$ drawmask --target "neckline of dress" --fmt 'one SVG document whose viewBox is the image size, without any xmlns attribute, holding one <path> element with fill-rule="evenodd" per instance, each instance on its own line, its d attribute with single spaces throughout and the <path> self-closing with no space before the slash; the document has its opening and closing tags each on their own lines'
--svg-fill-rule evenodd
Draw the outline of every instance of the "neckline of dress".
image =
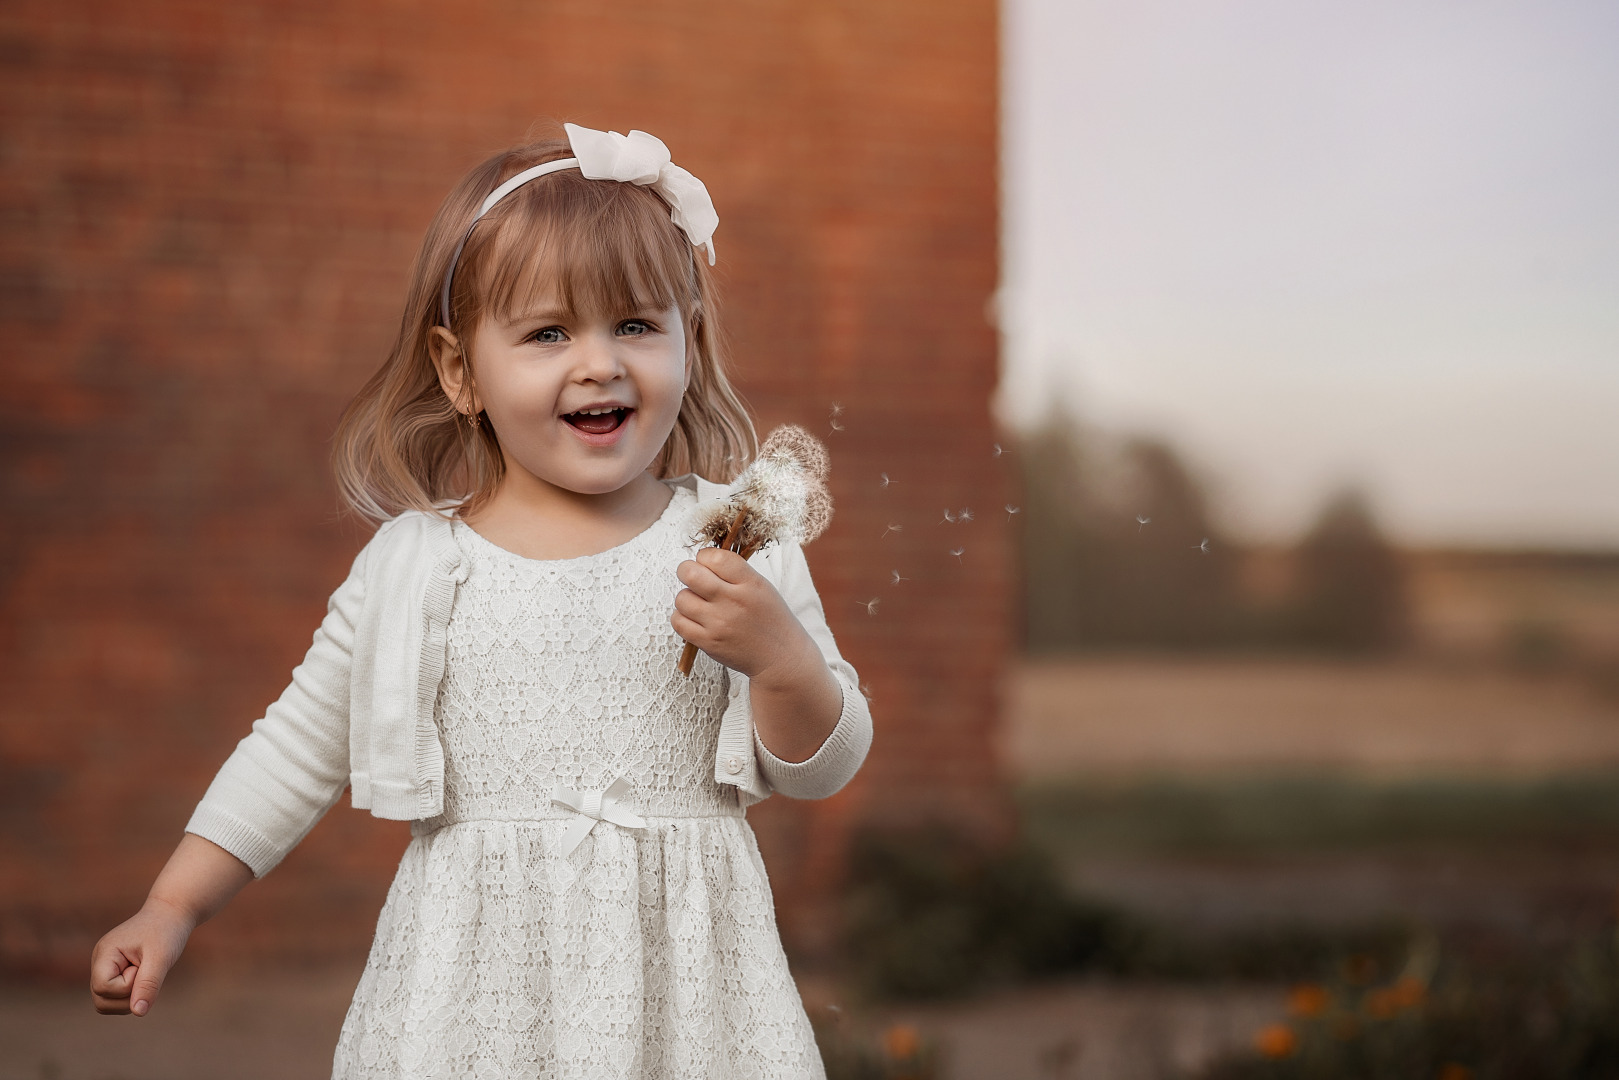
<svg viewBox="0 0 1619 1080">
<path fill-rule="evenodd" d="M 595 553 L 560 559 L 534 559 L 511 551 L 493 542 L 459 518 L 452 520 L 452 529 L 456 534 L 471 538 L 471 543 L 489 553 L 516 563 L 543 569 L 553 569 L 627 553 L 649 537 L 675 513 L 677 503 L 681 501 L 685 487 L 660 480 L 671 489 L 671 496 L 661 514 L 642 531 L 614 546 Z"/>
</svg>

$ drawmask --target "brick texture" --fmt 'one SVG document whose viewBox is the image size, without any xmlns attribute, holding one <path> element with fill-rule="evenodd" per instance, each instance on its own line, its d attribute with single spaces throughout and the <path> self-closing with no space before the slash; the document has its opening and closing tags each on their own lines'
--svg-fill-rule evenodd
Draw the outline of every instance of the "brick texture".
<svg viewBox="0 0 1619 1080">
<path fill-rule="evenodd" d="M 772 800 L 752 813 L 773 877 L 785 935 L 801 957 L 823 955 L 833 937 L 836 887 L 852 829 L 944 818 L 994 835 L 1010 822 L 991 747 L 1010 596 L 1005 461 L 993 456 L 988 400 L 996 374 L 996 339 L 984 313 L 996 280 L 996 21 L 994 0 L 714 0 L 708 3 L 473 0 L 458 4 L 349 0 L 140 4 L 12 0 L 0 10 L 0 303 L 4 488 L 11 521 L 1 533 L 0 966 L 79 975 L 93 937 L 135 908 L 217 765 L 284 684 L 365 533 L 339 516 L 325 457 L 340 408 L 383 356 L 397 321 L 408 263 L 437 200 L 468 166 L 547 119 L 658 133 L 716 195 L 721 276 L 738 378 L 762 425 L 798 421 L 827 434 L 834 461 L 835 526 L 810 551 L 833 629 L 869 684 L 879 731 L 870 764 L 847 792 L 818 804 Z M 407 831 L 340 806 L 289 859 L 194 940 L 195 963 L 245 957 L 294 961 L 362 950 Z M 943 507 L 975 509 L 972 524 L 941 525 Z"/>
</svg>

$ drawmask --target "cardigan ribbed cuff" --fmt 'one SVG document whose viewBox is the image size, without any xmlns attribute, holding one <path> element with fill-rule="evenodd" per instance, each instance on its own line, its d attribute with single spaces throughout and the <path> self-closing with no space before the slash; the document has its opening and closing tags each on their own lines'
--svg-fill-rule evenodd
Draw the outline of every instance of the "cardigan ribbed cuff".
<svg viewBox="0 0 1619 1080">
<path fill-rule="evenodd" d="M 760 770 L 773 790 L 793 798 L 808 799 L 828 797 L 843 787 L 859 767 L 869 746 L 869 727 L 859 721 L 865 704 L 862 696 L 839 679 L 842 696 L 842 707 L 838 723 L 814 755 L 802 762 L 790 763 L 775 756 L 765 745 L 755 729 L 754 739 Z"/>
<path fill-rule="evenodd" d="M 197 835 L 219 846 L 246 864 L 258 879 L 280 862 L 286 853 L 260 831 L 235 816 L 204 801 L 195 810 L 184 831 Z"/>
</svg>

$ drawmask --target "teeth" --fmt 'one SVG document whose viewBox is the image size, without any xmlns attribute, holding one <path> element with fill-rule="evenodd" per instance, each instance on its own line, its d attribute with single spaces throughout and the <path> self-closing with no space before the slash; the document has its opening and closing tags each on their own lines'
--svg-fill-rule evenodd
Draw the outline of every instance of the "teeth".
<svg viewBox="0 0 1619 1080">
<path fill-rule="evenodd" d="M 615 412 L 620 411 L 620 407 L 604 407 L 582 410 L 577 410 L 576 415 L 603 415 Z"/>
</svg>

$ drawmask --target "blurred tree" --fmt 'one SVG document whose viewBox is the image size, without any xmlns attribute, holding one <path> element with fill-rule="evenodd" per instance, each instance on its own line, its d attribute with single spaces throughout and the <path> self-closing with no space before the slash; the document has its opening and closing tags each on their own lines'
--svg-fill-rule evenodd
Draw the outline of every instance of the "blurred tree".
<svg viewBox="0 0 1619 1080">
<path fill-rule="evenodd" d="M 1020 459 L 1024 466 L 1023 547 L 1027 644 L 1031 651 L 1050 651 L 1073 646 L 1079 639 L 1079 610 L 1084 589 L 1080 579 L 1085 570 L 1081 538 L 1086 494 L 1081 447 L 1071 426 L 1052 419 L 1020 441 Z"/>
<path fill-rule="evenodd" d="M 1226 643 L 1236 628 L 1233 554 L 1210 523 L 1202 488 L 1172 449 L 1160 440 L 1136 439 L 1115 450 L 1087 438 L 1072 420 L 1058 415 L 1023 439 L 1025 584 L 1030 651 L 1119 646 L 1176 647 L 1205 646 Z"/>
<path fill-rule="evenodd" d="M 1382 536 L 1365 496 L 1356 490 L 1345 490 L 1331 498 L 1299 548 L 1295 606 L 1291 622 L 1296 641 L 1309 647 L 1362 652 L 1391 648 L 1401 641 L 1407 624 L 1403 571 L 1395 553 Z"/>
</svg>

